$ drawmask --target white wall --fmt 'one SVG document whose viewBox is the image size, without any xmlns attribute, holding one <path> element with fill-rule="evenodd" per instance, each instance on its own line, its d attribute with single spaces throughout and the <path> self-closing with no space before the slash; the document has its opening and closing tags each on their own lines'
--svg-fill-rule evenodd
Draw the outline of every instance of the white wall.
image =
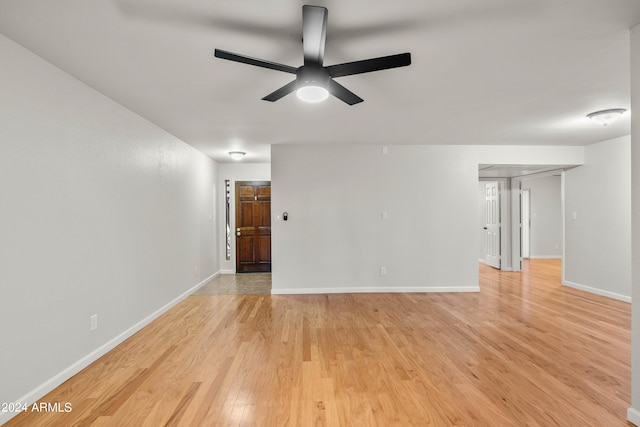
<svg viewBox="0 0 640 427">
<path fill-rule="evenodd" d="M 565 239 L 566 249 L 564 271 L 565 284 L 623 300 L 631 301 L 631 187 L 630 136 L 587 146 L 585 150 L 585 165 L 565 172 Z"/>
<path fill-rule="evenodd" d="M 289 212 L 289 220 L 272 222 L 273 293 L 347 292 L 395 290 L 433 290 L 478 290 L 477 241 L 477 208 L 478 184 L 476 154 L 469 155 L 464 147 L 418 146 L 388 146 L 388 155 L 383 155 L 381 146 L 371 145 L 344 146 L 320 145 L 278 145 L 272 147 L 272 213 Z M 387 276 L 380 276 L 380 266 L 387 267 Z M 382 218 L 382 211 L 388 212 L 388 220 Z"/>
<path fill-rule="evenodd" d="M 258 163 L 220 163 L 219 168 L 218 188 L 219 188 L 217 203 L 218 209 L 218 250 L 221 273 L 226 274 L 234 274 L 236 270 L 236 258 L 235 235 L 232 230 L 235 230 L 235 181 L 267 181 L 271 180 L 271 165 Z M 231 180 L 230 220 L 232 236 L 231 237 L 231 259 L 226 261 L 226 235 L 225 188 L 225 180 Z"/>
<path fill-rule="evenodd" d="M 0 35 L 0 150 L 0 402 L 31 401 L 40 397 L 131 334 L 219 269 L 213 218 L 217 176 L 216 163 L 170 135 Z M 98 314 L 98 329 L 90 332 L 90 315 Z M 0 414 L 1 425 L 11 414 Z"/>
<path fill-rule="evenodd" d="M 640 113 L 640 64 L 640 25 L 634 28 L 631 33 L 631 110 L 637 112 L 631 118 L 632 145 L 631 152 L 632 174 L 632 293 L 637 302 L 640 294 Z M 640 304 L 632 304 L 632 323 L 631 327 L 632 343 L 632 396 L 631 407 L 628 412 L 628 419 L 640 426 Z"/>
<path fill-rule="evenodd" d="M 530 189 L 530 212 L 531 216 L 530 239 L 530 258 L 562 258 L 562 210 L 561 187 L 561 176 L 550 176 L 522 179 L 522 189 Z"/>
</svg>

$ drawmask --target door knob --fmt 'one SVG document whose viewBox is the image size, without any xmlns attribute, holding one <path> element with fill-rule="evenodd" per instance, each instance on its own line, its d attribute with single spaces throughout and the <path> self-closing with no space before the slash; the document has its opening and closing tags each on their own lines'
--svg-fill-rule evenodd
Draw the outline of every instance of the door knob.
<svg viewBox="0 0 640 427">
<path fill-rule="evenodd" d="M 236 234 L 237 236 L 241 236 L 241 232 L 239 231 L 237 231 Z"/>
</svg>

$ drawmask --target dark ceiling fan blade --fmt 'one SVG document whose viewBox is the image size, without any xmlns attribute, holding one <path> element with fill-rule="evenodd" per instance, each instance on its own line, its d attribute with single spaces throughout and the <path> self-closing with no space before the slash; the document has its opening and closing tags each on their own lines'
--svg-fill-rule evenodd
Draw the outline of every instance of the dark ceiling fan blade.
<svg viewBox="0 0 640 427">
<path fill-rule="evenodd" d="M 297 85 L 297 81 L 295 80 L 280 88 L 268 95 L 262 98 L 264 100 L 274 102 L 278 100 L 292 92 L 296 89 Z"/>
<path fill-rule="evenodd" d="M 214 55 L 219 58 L 242 63 L 289 73 L 296 74 L 297 68 L 286 65 L 254 58 L 237 54 L 219 49 L 215 49 Z"/>
<path fill-rule="evenodd" d="M 305 5 L 303 8 L 303 41 L 304 65 L 318 65 L 322 66 L 323 62 L 326 37 L 326 31 L 328 12 L 326 8 L 322 7 Z"/>
<path fill-rule="evenodd" d="M 328 90 L 331 94 L 349 105 L 353 105 L 364 101 L 359 97 L 355 94 L 347 89 L 343 86 L 336 82 L 332 79 L 329 79 Z"/>
<path fill-rule="evenodd" d="M 411 57 L 410 52 L 388 56 L 334 65 L 325 67 L 333 78 L 388 69 L 393 68 L 407 66 L 411 64 Z"/>
</svg>

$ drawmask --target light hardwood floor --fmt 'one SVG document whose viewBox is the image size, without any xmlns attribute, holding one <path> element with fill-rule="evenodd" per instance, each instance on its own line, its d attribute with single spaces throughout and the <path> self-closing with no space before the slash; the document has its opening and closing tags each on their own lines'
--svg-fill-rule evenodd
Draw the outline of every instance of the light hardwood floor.
<svg viewBox="0 0 640 427">
<path fill-rule="evenodd" d="M 73 412 L 63 414 L 22 413 L 6 426 L 451 426 L 624 426 L 630 399 L 630 304 L 560 286 L 560 262 L 553 260 L 536 260 L 522 273 L 505 273 L 481 265 L 481 293 L 383 294 L 346 294 L 283 296 L 260 295 L 199 295 L 190 297 L 85 370 L 46 396 L 42 402 L 72 402 Z"/>
</svg>

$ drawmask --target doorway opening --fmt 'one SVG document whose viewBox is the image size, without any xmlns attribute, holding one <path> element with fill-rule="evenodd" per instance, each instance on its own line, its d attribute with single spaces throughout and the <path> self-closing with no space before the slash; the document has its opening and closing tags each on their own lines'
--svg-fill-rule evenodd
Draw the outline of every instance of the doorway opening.
<svg viewBox="0 0 640 427">
<path fill-rule="evenodd" d="M 485 197 L 484 182 L 498 181 L 500 194 L 501 234 L 500 244 L 501 269 L 505 271 L 522 271 L 522 260 L 535 258 L 564 259 L 564 239 L 563 212 L 564 206 L 563 183 L 563 172 L 578 165 L 503 165 L 479 164 L 479 173 L 481 210 L 480 215 L 481 226 L 484 227 Z M 480 261 L 485 263 L 484 246 L 484 236 L 480 241 Z M 481 228 L 482 233 L 486 232 Z"/>
</svg>

